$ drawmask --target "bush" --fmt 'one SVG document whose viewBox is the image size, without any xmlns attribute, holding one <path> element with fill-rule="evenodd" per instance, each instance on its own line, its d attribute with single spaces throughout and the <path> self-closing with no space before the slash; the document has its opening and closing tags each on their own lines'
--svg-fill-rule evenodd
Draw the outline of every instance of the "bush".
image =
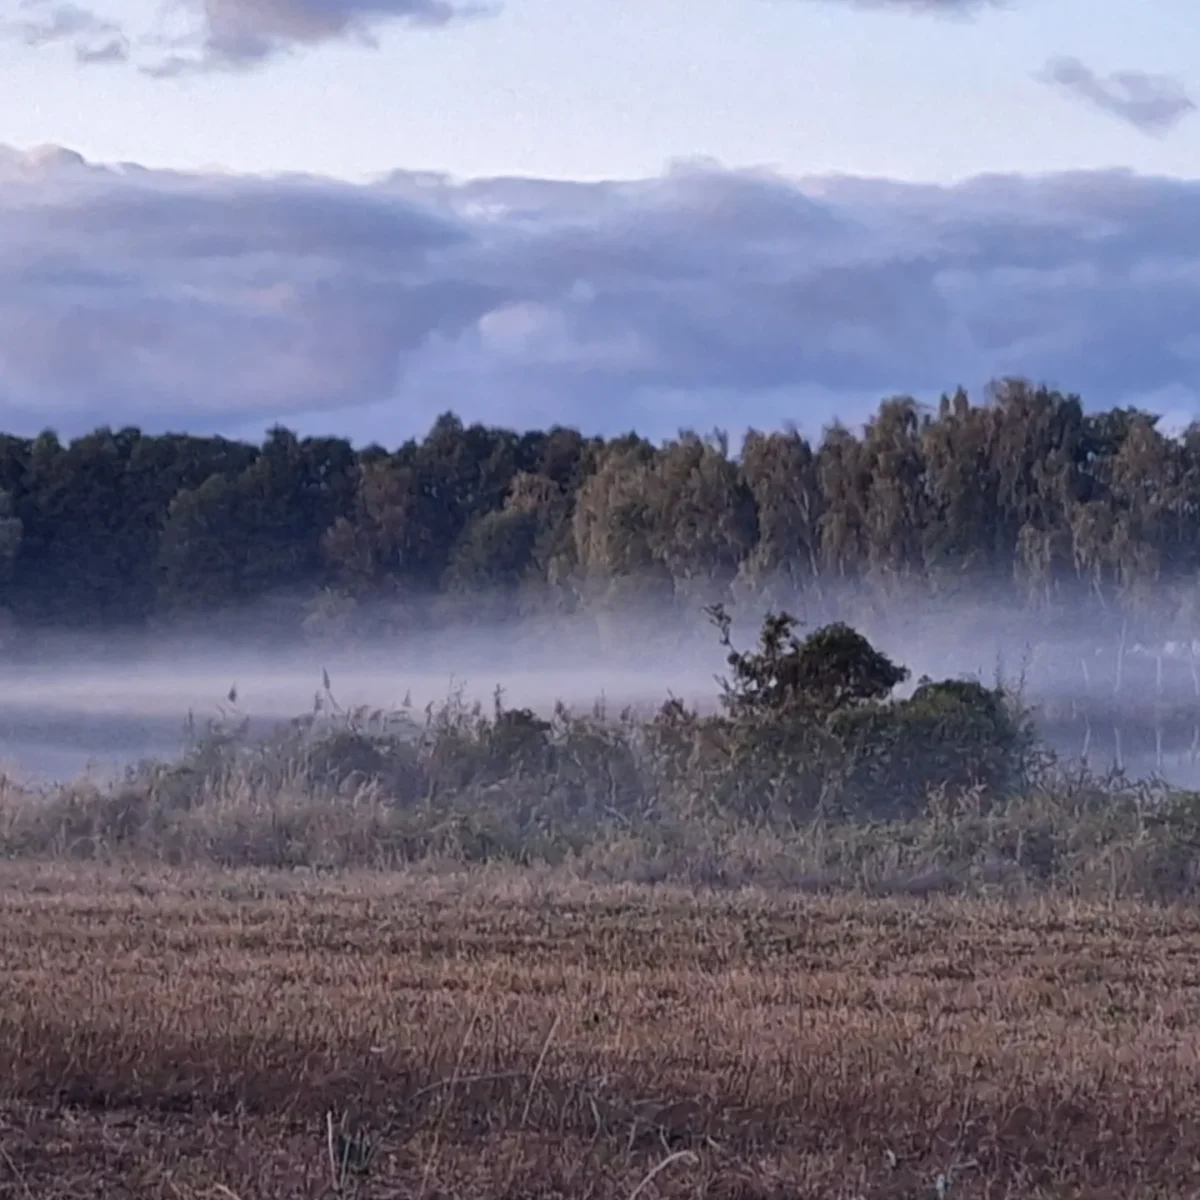
<svg viewBox="0 0 1200 1200">
<path fill-rule="evenodd" d="M 845 759 L 844 784 L 853 810 L 876 815 L 910 817 L 924 810 L 930 796 L 939 792 L 962 793 L 979 788 L 990 804 L 998 803 L 1027 784 L 1034 741 L 1030 723 L 1000 688 L 987 688 L 975 681 L 946 681 L 938 683 L 923 682 L 909 700 L 839 710 L 831 716 L 830 726 Z"/>
<path fill-rule="evenodd" d="M 729 617 L 720 607 L 710 610 L 726 648 L 733 678 L 722 682 L 726 742 L 736 747 L 729 764 L 762 782 L 762 767 L 775 776 L 786 767 L 784 807 L 794 815 L 855 814 L 881 818 L 911 817 L 923 810 L 931 794 L 983 788 L 991 798 L 1004 797 L 1027 782 L 1034 740 L 1028 715 L 1000 687 L 989 689 L 972 680 L 922 681 L 910 698 L 896 701 L 891 694 L 910 674 L 844 623 L 822 627 L 801 641 L 794 635 L 795 620 L 786 613 L 766 617 L 756 652 L 744 653 L 731 647 Z"/>
</svg>

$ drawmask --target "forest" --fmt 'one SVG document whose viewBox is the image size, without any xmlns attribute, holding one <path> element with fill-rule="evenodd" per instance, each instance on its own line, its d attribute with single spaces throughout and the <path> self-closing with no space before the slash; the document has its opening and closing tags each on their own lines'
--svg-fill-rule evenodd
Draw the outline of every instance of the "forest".
<svg viewBox="0 0 1200 1200">
<path fill-rule="evenodd" d="M 11 628 L 155 628 L 273 603 L 281 628 L 323 631 L 351 627 L 367 608 L 400 625 L 416 605 L 455 606 L 491 619 L 639 599 L 691 608 L 743 595 L 802 594 L 849 584 L 884 597 L 903 588 L 950 598 L 983 584 L 1024 607 L 1046 607 L 1083 589 L 1098 609 L 1132 619 L 1148 608 L 1188 640 L 1200 597 L 1200 424 L 1168 437 L 1154 415 L 1132 409 L 1090 411 L 1080 397 L 1018 380 L 1002 380 L 974 401 L 961 389 L 926 407 L 907 397 L 886 399 L 859 433 L 835 423 L 815 443 L 793 429 L 748 432 L 735 453 L 726 434 L 686 432 L 659 446 L 633 433 L 606 441 L 566 428 L 520 432 L 440 416 L 426 435 L 391 450 L 332 437 L 302 438 L 279 426 L 259 446 L 220 438 L 102 428 L 67 444 L 50 431 L 32 439 L 0 437 L 0 609 Z"/>
</svg>

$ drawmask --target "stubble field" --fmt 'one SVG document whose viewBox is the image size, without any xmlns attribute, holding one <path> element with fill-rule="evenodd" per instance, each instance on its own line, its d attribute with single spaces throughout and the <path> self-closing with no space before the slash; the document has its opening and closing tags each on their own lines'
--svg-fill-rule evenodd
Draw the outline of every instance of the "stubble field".
<svg viewBox="0 0 1200 1200">
<path fill-rule="evenodd" d="M 8 864 L 0 872 L 0 1195 L 51 1200 L 68 1197 L 301 1198 L 333 1195 L 328 1113 L 335 1151 L 372 1147 L 367 1176 L 344 1179 L 363 1197 L 484 1198 L 849 1197 L 1193 1196 L 1200 1187 L 1200 915 L 1191 909 L 1077 905 L 1065 900 L 886 900 L 595 886 L 552 874 L 513 870 L 334 875 L 176 872 Z"/>
</svg>

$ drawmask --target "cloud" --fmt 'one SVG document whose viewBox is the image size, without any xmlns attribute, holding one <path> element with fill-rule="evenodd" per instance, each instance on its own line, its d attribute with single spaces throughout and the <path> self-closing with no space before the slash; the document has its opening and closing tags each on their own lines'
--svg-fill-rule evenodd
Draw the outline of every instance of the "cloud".
<svg viewBox="0 0 1200 1200">
<path fill-rule="evenodd" d="M 1095 107 L 1120 119 L 1147 134 L 1158 135 L 1168 132 L 1197 109 L 1196 103 L 1179 80 L 1169 76 L 1133 70 L 1118 71 L 1103 77 L 1076 57 L 1058 57 L 1050 60 L 1037 76 L 1041 80 L 1056 86 Z"/>
<path fill-rule="evenodd" d="M 69 41 L 80 64 L 123 62 L 136 58 L 140 71 L 153 77 L 168 78 L 200 73 L 250 70 L 297 50 L 341 40 L 375 45 L 377 32 L 387 24 L 400 23 L 432 29 L 499 11 L 505 0 L 173 0 L 173 11 L 184 19 L 185 31 L 169 36 L 128 30 L 66 0 L 21 0 L 18 19 L 0 23 L 0 35 L 34 47 Z M 866 11 L 970 17 L 984 10 L 1008 7 L 1012 0 L 822 0 Z"/>
<path fill-rule="evenodd" d="M 16 41 L 33 49 L 56 44 L 68 44 L 80 63 L 123 62 L 129 57 L 129 42 L 121 28 L 116 24 L 72 3 L 56 3 L 52 0 L 19 0 L 15 18 L 0 19 L 0 39 Z"/>
<path fill-rule="evenodd" d="M 389 23 L 405 23 L 414 27 L 437 28 L 490 10 L 474 0 L 183 0 L 183 7 L 195 17 L 195 24 L 187 34 L 171 43 L 170 53 L 144 68 L 149 74 L 161 77 L 218 70 L 248 70 L 297 49 L 339 40 L 356 40 L 374 45 L 376 30 Z"/>
<path fill-rule="evenodd" d="M 437 28 L 499 11 L 505 0 L 170 0 L 170 8 L 184 20 L 185 31 L 170 36 L 126 29 L 68 0 L 20 0 L 18 18 L 0 22 L 0 38 L 15 39 L 32 48 L 69 41 L 81 65 L 137 60 L 138 70 L 155 78 L 168 78 L 201 73 L 251 70 L 293 51 L 336 41 L 353 41 L 374 46 L 380 28 L 399 22 L 415 27 Z M 985 10 L 1009 7 L 1013 0 L 821 0 L 865 11 L 971 17 Z"/>
<path fill-rule="evenodd" d="M 81 65 L 135 61 L 142 73 L 161 78 L 208 72 L 249 70 L 296 50 L 342 39 L 375 45 L 377 31 L 389 23 L 404 23 L 413 27 L 434 28 L 492 12 L 501 0 L 172 0 L 169 10 L 182 20 L 182 31 L 171 34 L 127 29 L 89 9 L 56 0 L 19 0 L 17 17 L 0 21 L 0 37 L 33 48 L 68 42 Z"/>
<path fill-rule="evenodd" d="M 1200 183 L 1105 171 L 1032 178 L 994 175 L 947 187 L 839 177 L 799 180 L 692 164 L 631 182 L 574 183 L 502 178 L 462 181 L 402 172 L 366 186 L 308 177 L 244 178 L 91 165 L 72 152 L 52 147 L 33 152 L 0 151 L 0 425 L 27 434 L 49 423 L 68 436 L 104 423 L 236 432 L 273 421 L 392 442 L 424 428 L 442 408 L 517 426 L 562 421 L 607 433 L 630 427 L 661 437 L 683 425 L 741 427 L 793 419 L 812 431 L 836 415 L 855 421 L 886 395 L 904 391 L 932 401 L 944 389 L 1015 373 L 1080 392 L 1095 405 L 1169 396 L 1171 412 L 1200 411 L 1200 222 Z"/>
</svg>

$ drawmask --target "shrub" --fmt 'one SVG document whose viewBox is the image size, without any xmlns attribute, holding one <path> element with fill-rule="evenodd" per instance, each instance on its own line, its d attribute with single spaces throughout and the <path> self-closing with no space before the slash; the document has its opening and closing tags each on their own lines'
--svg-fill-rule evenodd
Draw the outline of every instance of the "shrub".
<svg viewBox="0 0 1200 1200">
<path fill-rule="evenodd" d="M 761 787 L 762 768 L 769 760 L 771 771 L 787 766 L 788 794 L 783 805 L 794 815 L 833 811 L 891 818 L 919 813 L 934 792 L 983 788 L 993 797 L 1005 796 L 1025 782 L 1033 742 L 1031 722 L 1002 690 L 966 680 L 922 681 L 909 699 L 896 701 L 891 693 L 910 674 L 849 626 L 839 623 L 820 628 L 801 641 L 794 635 L 795 621 L 787 613 L 767 615 L 755 652 L 740 652 L 731 646 L 729 617 L 717 607 L 710 611 L 725 645 L 733 677 L 721 684 L 731 768 L 750 773 Z"/>
</svg>

